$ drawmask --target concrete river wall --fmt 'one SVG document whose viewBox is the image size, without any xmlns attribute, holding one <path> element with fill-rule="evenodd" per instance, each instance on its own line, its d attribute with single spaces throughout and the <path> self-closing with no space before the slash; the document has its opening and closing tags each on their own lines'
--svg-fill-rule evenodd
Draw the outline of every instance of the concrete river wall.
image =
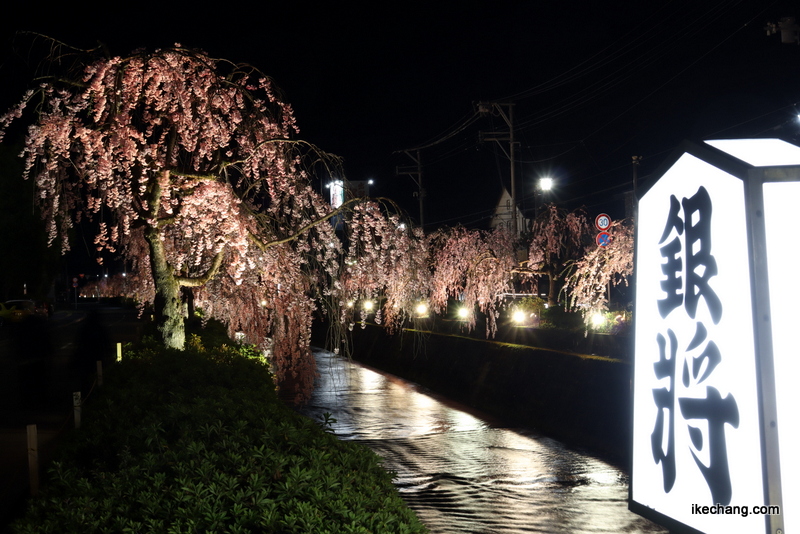
<svg viewBox="0 0 800 534">
<path fill-rule="evenodd" d="M 624 468 L 628 467 L 630 443 L 631 387 L 632 367 L 628 353 L 628 338 L 615 336 L 589 336 L 532 330 L 500 333 L 504 342 L 453 333 L 407 329 L 389 336 L 382 327 L 356 325 L 352 333 L 353 359 L 417 383 L 429 389 L 491 415 L 511 426 L 523 426 L 599 455 Z M 594 355 L 590 352 L 607 353 L 615 356 Z"/>
</svg>

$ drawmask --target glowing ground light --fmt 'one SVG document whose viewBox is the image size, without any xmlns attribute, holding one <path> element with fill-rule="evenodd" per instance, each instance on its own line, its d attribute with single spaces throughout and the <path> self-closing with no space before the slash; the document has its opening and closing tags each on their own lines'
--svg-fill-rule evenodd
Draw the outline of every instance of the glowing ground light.
<svg viewBox="0 0 800 534">
<path fill-rule="evenodd" d="M 593 326 L 597 328 L 601 327 L 605 324 L 606 320 L 604 315 L 600 313 L 595 313 L 592 317 L 592 322 Z"/>
<path fill-rule="evenodd" d="M 458 317 L 462 319 L 466 319 L 468 318 L 470 313 L 468 308 L 463 307 L 458 309 L 457 313 Z"/>
<path fill-rule="evenodd" d="M 526 321 L 527 320 L 527 316 L 525 312 L 521 310 L 515 310 L 512 315 L 512 320 L 517 323 L 522 323 Z"/>
<path fill-rule="evenodd" d="M 363 309 L 367 311 L 371 311 L 374 307 L 374 303 L 371 301 L 365 301 L 363 304 Z"/>
<path fill-rule="evenodd" d="M 424 303 L 419 303 L 416 307 L 416 313 L 421 316 L 426 315 L 428 312 L 428 308 L 426 304 Z"/>
</svg>

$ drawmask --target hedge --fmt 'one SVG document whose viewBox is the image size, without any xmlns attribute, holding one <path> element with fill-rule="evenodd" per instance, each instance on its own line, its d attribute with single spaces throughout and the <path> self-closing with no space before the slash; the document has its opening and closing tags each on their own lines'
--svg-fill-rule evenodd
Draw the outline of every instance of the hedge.
<svg viewBox="0 0 800 534">
<path fill-rule="evenodd" d="M 278 399 L 269 369 L 253 349 L 217 343 L 210 338 L 192 337 L 185 351 L 166 351 L 151 339 L 135 351 L 126 351 L 124 360 L 107 370 L 103 389 L 83 408 L 82 427 L 66 438 L 48 472 L 48 479 L 39 495 L 31 500 L 25 515 L 11 525 L 13 533 L 85 532 L 228 533 L 406 533 L 428 532 L 412 511 L 403 503 L 379 457 L 361 444 L 338 440 L 325 425 L 295 413 Z"/>
</svg>

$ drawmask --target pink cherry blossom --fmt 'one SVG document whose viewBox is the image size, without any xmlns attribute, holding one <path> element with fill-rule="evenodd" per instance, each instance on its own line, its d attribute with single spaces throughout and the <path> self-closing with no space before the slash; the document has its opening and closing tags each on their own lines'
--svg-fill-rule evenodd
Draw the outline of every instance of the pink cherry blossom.
<svg viewBox="0 0 800 534">
<path fill-rule="evenodd" d="M 281 100 L 270 79 L 251 67 L 214 59 L 201 51 L 175 48 L 88 61 L 79 76 L 54 79 L 25 94 L 21 102 L 0 118 L 0 134 L 35 101 L 39 102 L 24 147 L 25 177 L 33 180 L 50 241 L 60 241 L 63 251 L 69 250 L 68 231 L 85 218 L 97 221 L 94 243 L 99 252 L 122 255 L 130 269 L 123 290 L 144 306 L 153 305 L 163 318 L 161 329 L 166 345 L 182 349 L 188 301 L 203 307 L 207 317 L 222 320 L 233 332 L 243 332 L 250 342 L 272 350 L 272 365 L 280 379 L 292 378 L 299 382 L 301 395 L 308 391 L 315 372 L 309 346 L 315 288 L 336 276 L 342 246 L 332 226 L 325 221 L 331 209 L 313 188 L 301 165 L 305 153 L 325 154 L 293 137 L 298 131 L 290 106 Z M 312 250 L 311 242 L 334 245 Z"/>
<path fill-rule="evenodd" d="M 585 210 L 581 208 L 573 211 L 568 211 L 552 203 L 542 207 L 532 224 L 532 238 L 528 248 L 528 271 L 534 275 L 548 277 L 550 286 L 548 300 L 550 305 L 557 305 L 564 279 L 571 264 L 584 256 L 593 243 L 593 234 Z"/>
<path fill-rule="evenodd" d="M 569 303 L 572 308 L 581 310 L 587 323 L 594 313 L 608 310 L 608 287 L 623 284 L 627 285 L 629 276 L 633 275 L 634 231 L 632 222 L 626 219 L 614 221 L 608 231 L 611 236 L 611 241 L 607 247 L 596 246 L 590 249 L 586 255 L 574 263 L 572 274 L 566 279 L 565 288 L 569 294 Z"/>
</svg>

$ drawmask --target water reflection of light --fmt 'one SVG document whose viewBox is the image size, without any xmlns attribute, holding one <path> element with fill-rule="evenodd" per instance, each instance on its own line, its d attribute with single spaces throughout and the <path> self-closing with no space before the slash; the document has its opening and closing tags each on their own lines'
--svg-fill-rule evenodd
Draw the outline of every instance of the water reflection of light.
<svg viewBox="0 0 800 534">
<path fill-rule="evenodd" d="M 659 527 L 627 511 L 627 477 L 619 470 L 597 459 L 571 450 L 556 441 L 519 431 L 495 427 L 475 416 L 419 391 L 415 385 L 392 376 L 373 372 L 340 359 L 326 359 L 319 363 L 320 381 L 308 409 L 315 413 L 329 412 L 340 422 L 333 428 L 341 438 L 360 440 L 383 458 L 385 467 L 396 472 L 395 483 L 405 500 L 432 532 L 442 533 L 479 532 L 611 533 L 624 532 L 666 532 Z M 323 386 L 336 387 L 336 392 L 322 391 Z"/>
<path fill-rule="evenodd" d="M 384 376 L 380 374 L 365 368 L 357 368 L 360 381 L 360 388 L 366 392 L 375 392 L 379 391 L 384 387 L 386 380 Z"/>
<path fill-rule="evenodd" d="M 487 427 L 486 423 L 475 417 L 465 412 L 458 410 L 451 410 L 448 411 L 448 415 L 451 425 L 451 430 L 460 432 L 478 430 Z"/>
<path fill-rule="evenodd" d="M 407 400 L 411 403 L 411 407 L 419 410 L 423 412 L 427 411 L 435 407 L 439 404 L 433 399 L 427 395 L 421 394 L 406 388 L 402 388 L 403 394 L 407 396 Z"/>
</svg>

